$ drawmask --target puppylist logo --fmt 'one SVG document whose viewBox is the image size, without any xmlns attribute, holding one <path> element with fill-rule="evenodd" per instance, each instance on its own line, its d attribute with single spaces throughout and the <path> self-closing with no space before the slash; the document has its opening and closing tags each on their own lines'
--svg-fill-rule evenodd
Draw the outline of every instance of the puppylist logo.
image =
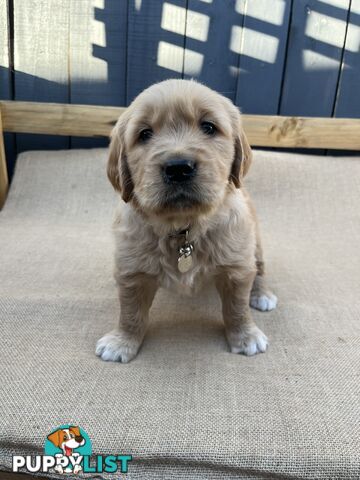
<svg viewBox="0 0 360 480">
<path fill-rule="evenodd" d="M 32 473 L 41 472 L 45 473 L 53 469 L 56 473 L 63 474 L 78 474 L 79 472 L 90 473 L 114 473 L 119 472 L 124 473 L 128 473 L 128 464 L 132 459 L 132 455 L 99 455 L 91 459 L 92 448 L 90 439 L 86 432 L 78 426 L 70 425 L 62 425 L 50 433 L 45 441 L 44 449 L 45 455 L 28 456 L 14 455 L 12 468 L 14 472 L 24 471 Z"/>
</svg>

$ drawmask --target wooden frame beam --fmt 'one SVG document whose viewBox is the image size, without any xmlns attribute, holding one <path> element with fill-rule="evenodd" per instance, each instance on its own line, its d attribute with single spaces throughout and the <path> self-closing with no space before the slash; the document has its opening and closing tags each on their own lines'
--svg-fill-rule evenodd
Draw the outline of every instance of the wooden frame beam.
<svg viewBox="0 0 360 480">
<path fill-rule="evenodd" d="M 360 150 L 360 119 L 332 118 L 300 117 L 272 116 L 262 115 L 243 115 L 243 122 L 245 131 L 252 146 L 284 148 L 312 148 L 329 149 Z M 107 137 L 119 116 L 127 109 L 123 107 L 110 107 L 78 105 L 26 102 L 10 101 L 0 101 L 0 107 L 2 114 L 4 131 L 22 133 L 52 134 L 59 135 L 92 137 L 103 136 Z"/>
<path fill-rule="evenodd" d="M 308 117 L 296 117 L 253 115 L 243 115 L 243 122 L 245 131 L 252 146 L 283 148 L 301 148 L 324 149 L 355 150 L 360 150 L 360 119 L 334 118 Z"/>
<path fill-rule="evenodd" d="M 48 103 L 9 101 L 0 101 L 0 107 L 2 114 L 4 131 L 10 132 L 61 135 L 68 136 L 99 137 L 107 137 L 118 118 L 126 109 L 121 107 L 108 107 L 81 105 Z"/>
</svg>

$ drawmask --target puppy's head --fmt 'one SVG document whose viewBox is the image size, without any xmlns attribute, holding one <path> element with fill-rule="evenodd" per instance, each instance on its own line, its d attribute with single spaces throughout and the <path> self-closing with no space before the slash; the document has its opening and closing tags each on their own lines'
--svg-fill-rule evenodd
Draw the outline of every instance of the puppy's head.
<svg viewBox="0 0 360 480">
<path fill-rule="evenodd" d="M 165 220 L 183 216 L 188 218 L 210 212 L 220 205 L 229 189 L 240 187 L 242 178 L 246 173 L 251 163 L 251 150 L 242 129 L 239 111 L 228 99 L 195 81 L 181 80 L 168 80 L 149 87 L 137 97 L 118 121 L 112 132 L 108 165 L 108 176 L 114 188 L 120 192 L 125 202 L 132 201 L 134 205 L 148 215 L 155 215 Z"/>
</svg>

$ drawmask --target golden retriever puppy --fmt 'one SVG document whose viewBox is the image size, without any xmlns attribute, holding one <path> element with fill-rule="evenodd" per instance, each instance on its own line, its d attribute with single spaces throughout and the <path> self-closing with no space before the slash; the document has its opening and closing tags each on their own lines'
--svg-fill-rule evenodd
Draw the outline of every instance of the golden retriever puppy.
<svg viewBox="0 0 360 480">
<path fill-rule="evenodd" d="M 116 246 L 115 261 L 115 276 L 118 287 L 121 311 L 117 329 L 105 335 L 97 342 L 96 354 L 104 360 L 127 363 L 136 356 L 144 338 L 150 309 L 155 293 L 160 286 L 175 289 L 181 292 L 195 293 L 206 281 L 213 280 L 221 298 L 226 336 L 232 353 L 251 355 L 267 350 L 268 340 L 252 319 L 249 306 L 262 310 L 270 310 L 276 307 L 277 299 L 266 287 L 264 280 L 264 265 L 255 211 L 243 186 L 243 179 L 251 164 L 251 150 L 242 128 L 240 112 L 227 98 L 192 80 L 167 80 L 152 86 L 141 93 L 119 119 L 112 132 L 108 165 L 108 176 L 113 186 L 121 195 L 122 199 L 114 224 Z"/>
</svg>

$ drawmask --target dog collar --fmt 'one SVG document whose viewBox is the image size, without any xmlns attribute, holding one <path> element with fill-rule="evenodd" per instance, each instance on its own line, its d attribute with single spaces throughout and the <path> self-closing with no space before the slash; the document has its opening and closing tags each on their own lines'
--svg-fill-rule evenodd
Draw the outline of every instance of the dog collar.
<svg viewBox="0 0 360 480">
<path fill-rule="evenodd" d="M 185 240 L 183 244 L 178 248 L 178 258 L 177 262 L 178 270 L 182 273 L 186 273 L 192 268 L 193 264 L 193 259 L 192 255 L 194 250 L 194 246 L 192 242 L 189 242 L 188 238 L 189 232 L 190 227 L 188 225 L 186 228 L 169 235 L 169 237 L 178 237 L 185 236 Z"/>
<path fill-rule="evenodd" d="M 174 237 L 183 236 L 187 237 L 189 233 L 190 227 L 189 225 L 182 229 L 169 234 L 168 236 L 173 238 Z"/>
</svg>

